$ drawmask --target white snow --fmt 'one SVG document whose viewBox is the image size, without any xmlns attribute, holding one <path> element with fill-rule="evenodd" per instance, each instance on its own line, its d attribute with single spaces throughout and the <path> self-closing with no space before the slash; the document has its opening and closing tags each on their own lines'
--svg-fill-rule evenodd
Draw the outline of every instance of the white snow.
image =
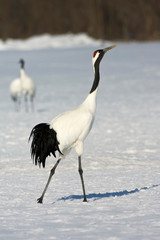
<svg viewBox="0 0 160 240">
<path fill-rule="evenodd" d="M 1 201 L 0 208 L 0 239 L 11 240 L 38 240 L 50 239 L 95 240 L 158 240 L 160 235 L 160 121 L 160 42 L 150 43 L 121 43 L 115 48 L 106 54 L 101 64 L 101 79 L 98 93 L 96 118 L 91 132 L 86 140 L 82 163 L 88 202 L 84 204 L 82 193 L 81 184 L 78 172 L 78 163 L 76 154 L 72 152 L 58 167 L 47 192 L 43 204 L 37 204 L 36 199 L 41 195 L 51 168 L 57 159 L 49 157 L 45 169 L 40 169 L 32 164 L 30 157 L 30 146 L 28 139 L 31 130 L 34 125 L 41 122 L 48 122 L 60 112 L 73 108 L 82 102 L 89 92 L 93 79 L 93 73 L 91 61 L 94 49 L 110 46 L 108 42 L 96 41 L 91 39 L 84 35 L 72 36 L 68 35 L 60 36 L 46 36 L 35 37 L 25 41 L 9 40 L 5 43 L 0 42 L 0 67 L 1 71 L 0 80 L 0 182 Z M 36 83 L 37 91 L 34 113 L 26 113 L 23 105 L 20 113 L 15 112 L 13 103 L 9 95 L 9 85 L 12 80 L 20 75 L 18 62 L 20 58 L 24 58 L 26 62 L 26 71 Z"/>
<path fill-rule="evenodd" d="M 93 39 L 84 33 L 77 34 L 67 33 L 69 34 L 55 35 L 53 36 L 49 34 L 46 34 L 38 36 L 34 36 L 22 41 L 19 39 L 8 39 L 5 41 L 0 40 L 0 50 L 9 50 L 13 49 L 20 50 L 27 50 L 53 48 L 61 47 L 62 48 L 72 47 L 97 45 L 103 42 L 102 40 L 97 40 Z"/>
</svg>

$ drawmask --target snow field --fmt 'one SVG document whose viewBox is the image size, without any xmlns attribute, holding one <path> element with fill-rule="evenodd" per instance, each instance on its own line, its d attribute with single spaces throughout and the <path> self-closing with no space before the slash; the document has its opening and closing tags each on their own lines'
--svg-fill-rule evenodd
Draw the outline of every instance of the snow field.
<svg viewBox="0 0 160 240">
<path fill-rule="evenodd" d="M 61 38 L 57 36 L 52 38 L 52 46 L 50 36 L 43 46 L 44 38 L 36 37 L 37 43 L 29 47 L 25 41 L 13 42 L 9 51 L 8 42 L 4 44 L 0 57 L 1 76 L 0 81 L 0 140 L 1 148 L 0 153 L 1 215 L 0 238 L 7 240 L 28 239 L 32 240 L 41 239 L 78 239 L 136 240 L 158 240 L 160 233 L 160 206 L 159 202 L 160 196 L 159 190 L 160 186 L 160 131 L 159 125 L 160 113 L 160 72 L 159 67 L 160 43 L 121 43 L 105 56 L 100 67 L 101 77 L 97 101 L 97 114 L 93 128 L 86 140 L 82 160 L 88 203 L 83 203 L 82 189 L 78 172 L 78 163 L 76 153 L 72 152 L 58 167 L 44 199 L 43 205 L 36 203 L 36 199 L 40 196 L 48 177 L 49 172 L 56 160 L 52 157 L 47 159 L 46 169 L 40 169 L 32 164 L 30 157 L 28 138 L 31 130 L 34 125 L 41 122 L 48 122 L 59 113 L 74 107 L 81 103 L 89 92 L 93 79 L 91 60 L 94 49 L 106 47 L 105 43 L 95 42 L 90 39 L 83 40 L 79 37 L 75 46 L 67 35 Z M 22 56 L 26 61 L 26 73 L 36 81 L 37 91 L 34 113 L 25 113 L 23 103 L 20 113 L 15 112 L 13 103 L 9 95 L 9 84 L 19 73 L 18 61 Z M 66 38 L 66 47 L 60 45 Z M 34 45 L 39 46 L 35 50 Z M 21 50 L 17 48 L 21 45 Z"/>
</svg>

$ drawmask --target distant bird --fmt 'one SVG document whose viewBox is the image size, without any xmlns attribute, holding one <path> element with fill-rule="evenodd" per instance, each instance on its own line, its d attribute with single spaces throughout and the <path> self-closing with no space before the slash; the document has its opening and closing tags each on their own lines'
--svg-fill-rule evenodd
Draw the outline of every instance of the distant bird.
<svg viewBox="0 0 160 240">
<path fill-rule="evenodd" d="M 21 66 L 20 71 L 20 75 L 22 90 L 23 96 L 24 94 L 25 108 L 27 112 L 28 110 L 28 103 L 29 99 L 27 98 L 30 98 L 31 106 L 32 110 L 34 110 L 34 106 L 33 102 L 35 95 L 35 85 L 32 79 L 26 75 L 25 71 L 24 70 L 25 61 L 22 59 L 21 58 L 19 62 Z"/>
<path fill-rule="evenodd" d="M 10 85 L 10 94 L 12 99 L 15 103 L 15 107 L 16 111 L 19 111 L 20 110 L 21 96 L 21 79 L 19 78 L 17 78 L 13 80 Z"/>
<path fill-rule="evenodd" d="M 31 150 L 31 156 L 35 164 L 39 163 L 39 166 L 45 167 L 45 162 L 47 157 L 51 154 L 56 158 L 55 152 L 58 151 L 59 153 L 59 157 L 56 163 L 50 172 L 48 180 L 41 197 L 37 199 L 38 203 L 42 203 L 45 194 L 52 177 L 60 161 L 69 153 L 72 148 L 74 148 L 78 156 L 78 160 L 79 164 L 78 169 L 82 185 L 83 195 L 84 199 L 82 200 L 85 202 L 87 201 L 84 182 L 83 177 L 83 173 L 81 161 L 81 157 L 83 152 L 83 145 L 85 139 L 92 127 L 95 116 L 96 106 L 96 100 L 97 90 L 100 78 L 99 67 L 101 61 L 105 53 L 115 47 L 117 46 L 115 45 L 106 48 L 94 51 L 93 57 L 94 81 L 88 96 L 81 105 L 74 109 L 63 113 L 59 115 L 52 120 L 50 124 L 45 123 L 41 123 L 35 126 L 32 130 L 29 139 L 29 141 L 32 137 Z"/>
</svg>

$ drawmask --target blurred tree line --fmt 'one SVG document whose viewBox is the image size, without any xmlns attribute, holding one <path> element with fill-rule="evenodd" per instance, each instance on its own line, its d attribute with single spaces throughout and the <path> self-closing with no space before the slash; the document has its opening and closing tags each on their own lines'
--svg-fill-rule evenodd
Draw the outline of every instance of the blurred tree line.
<svg viewBox="0 0 160 240">
<path fill-rule="evenodd" d="M 0 0 L 0 38 L 4 40 L 8 38 L 24 38 L 45 33 L 56 34 L 60 34 L 70 32 L 74 33 L 85 32 L 95 38 L 99 38 L 111 40 L 156 40 L 160 39 L 160 0 Z"/>
</svg>

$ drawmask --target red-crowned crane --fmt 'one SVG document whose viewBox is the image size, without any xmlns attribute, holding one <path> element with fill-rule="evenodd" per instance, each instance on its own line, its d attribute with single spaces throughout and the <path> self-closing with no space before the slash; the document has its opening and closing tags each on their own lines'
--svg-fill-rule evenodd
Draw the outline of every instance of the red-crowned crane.
<svg viewBox="0 0 160 240">
<path fill-rule="evenodd" d="M 19 111 L 20 110 L 21 96 L 21 79 L 19 78 L 17 78 L 13 80 L 10 85 L 10 95 L 12 99 L 15 103 L 15 107 L 16 111 Z"/>
<path fill-rule="evenodd" d="M 28 98 L 30 97 L 30 99 L 32 111 L 34 110 L 33 100 L 35 95 L 35 85 L 32 79 L 26 75 L 26 74 L 24 70 L 25 61 L 22 59 L 20 59 L 19 63 L 21 64 L 20 73 L 21 84 L 22 88 L 22 92 L 24 96 L 25 104 L 25 108 L 27 112 L 28 110 L 28 100 L 29 102 Z"/>
<path fill-rule="evenodd" d="M 52 177 L 53 176 L 58 165 L 62 158 L 63 158 L 69 153 L 72 148 L 74 148 L 78 156 L 78 169 L 82 185 L 83 195 L 84 199 L 82 200 L 85 202 L 87 201 L 84 182 L 83 177 L 83 173 L 81 161 L 81 157 L 83 152 L 83 147 L 84 141 L 86 137 L 91 129 L 95 117 L 96 107 L 96 100 L 97 90 L 100 78 L 99 67 L 101 61 L 105 53 L 115 47 L 115 45 L 100 50 L 96 50 L 93 55 L 94 81 L 88 96 L 81 105 L 74 109 L 63 113 L 55 117 L 49 124 L 45 123 L 41 123 L 35 126 L 32 130 L 29 139 L 29 141 L 32 137 L 31 150 L 31 156 L 36 166 L 38 163 L 44 167 L 46 159 L 52 153 L 55 158 L 55 152 L 58 151 L 59 153 L 59 157 L 56 163 L 51 170 L 48 180 L 41 197 L 37 199 L 38 203 L 42 203 L 45 194 Z"/>
</svg>

